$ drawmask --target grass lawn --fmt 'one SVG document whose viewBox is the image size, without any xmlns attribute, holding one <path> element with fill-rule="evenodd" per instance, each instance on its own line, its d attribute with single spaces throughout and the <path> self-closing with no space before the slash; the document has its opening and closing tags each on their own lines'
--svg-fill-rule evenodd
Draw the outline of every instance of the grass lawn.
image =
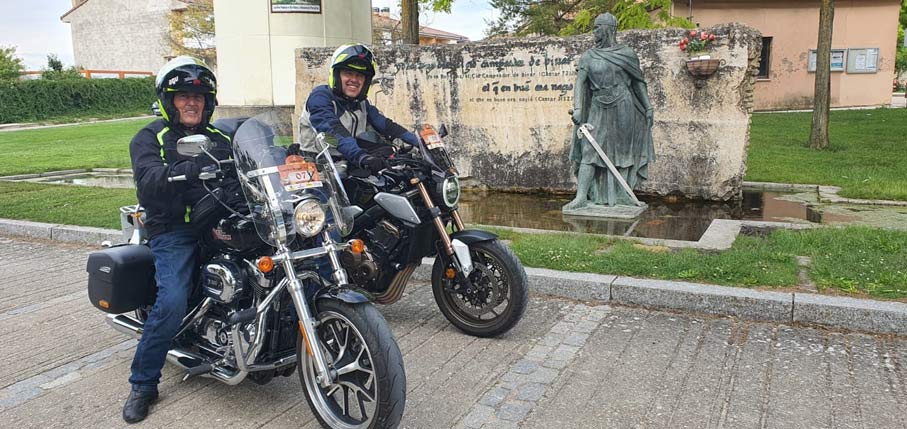
<svg viewBox="0 0 907 429">
<path fill-rule="evenodd" d="M 907 113 L 907 109 L 830 111 L 830 146 L 828 150 L 817 151 L 807 147 L 811 123 L 811 113 L 757 113 L 752 116 L 751 134 L 748 155 L 746 180 L 771 182 L 833 185 L 842 187 L 841 196 L 853 198 L 907 200 Z"/>
<path fill-rule="evenodd" d="M 122 121 L 16 131 L 0 132 L 0 151 L 6 160 L 0 164 L 0 176 L 81 168 L 113 167 L 126 168 L 130 167 L 129 144 L 133 136 L 145 125 L 152 121 L 149 119 Z"/>
<path fill-rule="evenodd" d="M 0 181 L 0 218 L 27 220 L 40 222 L 99 227 L 116 229 L 120 229 L 119 210 L 120 206 L 136 204 L 135 191 L 131 189 L 110 189 L 91 187 L 4 182 Z"/>
<path fill-rule="evenodd" d="M 907 299 L 907 233 L 863 227 L 849 227 L 798 231 L 779 230 L 766 237 L 739 236 L 730 250 L 717 253 L 702 253 L 690 249 L 673 252 L 654 252 L 649 248 L 627 241 L 598 236 L 562 234 L 527 234 L 495 229 L 503 238 L 512 240 L 511 246 L 526 266 L 563 270 L 752 287 L 787 288 L 797 287 L 799 269 L 796 256 L 811 257 L 810 277 L 822 291 L 891 299 Z"/>
<path fill-rule="evenodd" d="M 755 287 L 790 288 L 798 284 L 798 268 L 795 256 L 812 257 L 810 277 L 822 289 L 830 292 L 907 300 L 907 232 L 852 227 L 844 229 L 823 229 L 807 231 L 778 231 L 765 238 L 740 236 L 730 250 L 712 255 L 689 250 L 657 254 L 628 242 L 597 236 L 558 234 L 532 235 L 503 230 L 497 232 L 507 239 L 526 266 L 566 270 Z M 843 196 L 907 200 L 907 110 L 881 109 L 877 110 L 835 111 L 831 113 L 831 150 L 816 151 L 805 148 L 811 119 L 808 113 L 757 114 L 753 115 L 747 180 L 841 185 Z M 6 161 L 0 165 L 0 176 L 63 169 L 129 166 L 128 145 L 134 134 L 150 120 L 129 121 L 0 133 L 0 150 Z M 119 229 L 118 207 L 136 203 L 133 190 L 0 182 L 0 218 L 8 218 Z"/>
</svg>

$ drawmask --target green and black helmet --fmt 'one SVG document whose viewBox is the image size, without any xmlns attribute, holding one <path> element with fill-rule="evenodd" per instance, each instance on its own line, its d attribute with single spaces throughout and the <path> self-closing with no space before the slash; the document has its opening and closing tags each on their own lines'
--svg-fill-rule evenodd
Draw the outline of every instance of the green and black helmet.
<svg viewBox="0 0 907 429">
<path fill-rule="evenodd" d="M 172 126 L 180 126 L 179 114 L 173 103 L 174 95 L 178 92 L 187 92 L 204 94 L 205 102 L 202 118 L 201 127 L 207 126 L 216 105 L 217 84 L 215 75 L 202 60 L 189 56 L 178 56 L 165 64 L 157 75 L 155 84 L 162 116 Z"/>
<path fill-rule="evenodd" d="M 348 70 L 364 74 L 366 78 L 363 89 L 354 101 L 360 101 L 366 98 L 373 78 L 377 70 L 377 64 L 371 51 L 364 44 L 347 44 L 339 47 L 335 50 L 332 56 L 331 69 L 331 74 L 329 80 L 329 85 L 333 92 L 340 97 L 347 98 L 342 92 L 340 80 L 340 70 Z"/>
</svg>

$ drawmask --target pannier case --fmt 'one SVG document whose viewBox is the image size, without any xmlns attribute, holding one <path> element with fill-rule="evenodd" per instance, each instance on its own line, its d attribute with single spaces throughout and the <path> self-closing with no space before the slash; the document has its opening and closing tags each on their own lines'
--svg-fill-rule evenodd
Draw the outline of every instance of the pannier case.
<svg viewBox="0 0 907 429">
<path fill-rule="evenodd" d="M 95 307 L 107 313 L 118 314 L 134 310 L 144 305 L 153 303 L 156 296 L 157 288 L 154 279 L 154 266 L 152 253 L 149 247 L 142 245 L 124 245 L 101 250 L 90 254 L 87 263 L 89 299 Z"/>
</svg>

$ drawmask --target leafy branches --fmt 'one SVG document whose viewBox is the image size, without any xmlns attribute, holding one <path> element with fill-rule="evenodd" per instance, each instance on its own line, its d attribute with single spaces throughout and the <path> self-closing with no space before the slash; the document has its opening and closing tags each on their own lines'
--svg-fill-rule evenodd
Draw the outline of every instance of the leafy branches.
<svg viewBox="0 0 907 429">
<path fill-rule="evenodd" d="M 594 18 L 601 13 L 610 12 L 617 18 L 620 29 L 657 28 L 670 26 L 688 28 L 694 27 L 687 19 L 670 16 L 672 0 L 494 0 L 489 3 L 501 13 L 496 22 L 489 22 L 489 28 L 485 31 L 489 36 L 505 34 L 522 35 L 559 35 L 566 36 L 590 32 Z"/>
<path fill-rule="evenodd" d="M 16 47 L 12 46 L 13 47 L 0 47 L 0 82 L 5 82 L 14 81 L 18 79 L 21 71 L 23 71 L 22 60 L 16 56 Z"/>
<path fill-rule="evenodd" d="M 170 26 L 170 47 L 175 55 L 190 55 L 201 59 L 213 67 L 216 62 L 216 51 L 214 47 L 215 27 L 214 17 L 213 0 L 197 0 L 187 4 L 185 9 L 173 10 L 168 13 L 168 19 Z"/>
</svg>

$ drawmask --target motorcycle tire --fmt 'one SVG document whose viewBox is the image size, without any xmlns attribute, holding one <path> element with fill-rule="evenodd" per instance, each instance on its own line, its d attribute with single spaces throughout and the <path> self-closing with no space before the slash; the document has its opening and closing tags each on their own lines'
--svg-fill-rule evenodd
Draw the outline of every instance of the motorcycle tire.
<svg viewBox="0 0 907 429">
<path fill-rule="evenodd" d="M 521 318 L 528 304 L 528 279 L 521 263 L 511 250 L 498 240 L 477 242 L 469 245 L 474 270 L 469 274 L 469 278 L 476 287 L 474 291 L 463 291 L 455 280 L 445 279 L 445 273 L 449 266 L 436 256 L 432 271 L 432 289 L 436 303 L 443 314 L 451 323 L 466 334 L 479 337 L 493 337 L 509 331 Z M 506 304 L 499 312 L 495 310 L 503 304 L 506 299 Z M 485 318 L 490 312 L 494 317 Z"/>
<path fill-rule="evenodd" d="M 324 427 L 349 429 L 392 428 L 399 424 L 405 407 L 406 381 L 402 355 L 386 321 L 372 304 L 349 304 L 337 301 L 320 302 L 317 318 L 320 322 L 316 330 L 321 347 L 324 351 L 330 368 L 339 374 L 332 385 L 322 389 L 316 380 L 314 361 L 307 352 L 301 333 L 296 344 L 300 378 L 306 400 L 317 419 Z"/>
</svg>

